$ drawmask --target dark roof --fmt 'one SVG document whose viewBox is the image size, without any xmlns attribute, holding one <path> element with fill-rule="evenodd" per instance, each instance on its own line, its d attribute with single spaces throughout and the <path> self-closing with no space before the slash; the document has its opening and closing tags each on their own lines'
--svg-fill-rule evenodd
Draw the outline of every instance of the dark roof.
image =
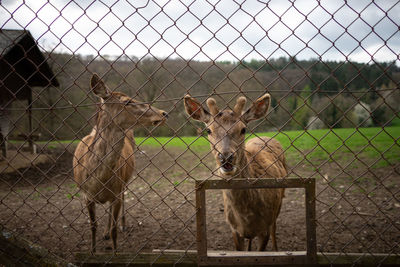
<svg viewBox="0 0 400 267">
<path fill-rule="evenodd" d="M 13 48 L 15 44 L 19 43 L 22 38 L 27 34 L 29 33 L 29 32 L 22 30 L 12 30 L 0 29 L 0 52 L 1 50 L 0 57 L 2 57 L 9 52 L 9 50 Z"/>
<path fill-rule="evenodd" d="M 6 62 L 6 66 L 12 66 L 18 74 L 26 80 L 28 86 L 59 86 L 59 83 L 47 62 L 45 57 L 38 47 L 37 43 L 28 30 L 18 30 L 0 29 L 0 61 Z M 8 68 L 6 72 L 15 71 Z"/>
</svg>

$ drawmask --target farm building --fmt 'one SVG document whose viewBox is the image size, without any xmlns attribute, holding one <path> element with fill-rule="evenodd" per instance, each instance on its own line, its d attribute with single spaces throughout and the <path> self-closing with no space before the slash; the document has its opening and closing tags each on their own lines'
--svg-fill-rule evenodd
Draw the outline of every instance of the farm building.
<svg viewBox="0 0 400 267">
<path fill-rule="evenodd" d="M 0 144 L 3 156 L 6 157 L 7 151 L 7 138 L 11 131 L 9 119 L 9 110 L 14 100 L 27 100 L 27 111 L 29 118 L 29 131 L 25 136 L 32 149 L 32 124 L 31 115 L 32 93 L 32 87 L 60 86 L 47 62 L 45 56 L 43 55 L 29 31 L 23 30 L 8 30 L 2 29 L 0 32 Z"/>
</svg>

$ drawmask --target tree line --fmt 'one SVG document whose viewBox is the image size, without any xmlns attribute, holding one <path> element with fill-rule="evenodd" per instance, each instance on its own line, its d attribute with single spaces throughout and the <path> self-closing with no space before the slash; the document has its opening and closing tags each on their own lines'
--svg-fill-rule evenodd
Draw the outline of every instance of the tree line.
<svg viewBox="0 0 400 267">
<path fill-rule="evenodd" d="M 170 119 L 165 127 L 154 129 L 139 129 L 134 133 L 140 136 L 153 135 L 158 136 L 195 135 L 202 131 L 201 125 L 188 119 L 183 109 L 183 96 L 188 93 L 204 101 L 208 96 L 213 96 L 221 106 L 233 107 L 238 96 L 245 95 L 250 102 L 268 91 L 272 97 L 272 106 L 268 115 L 263 122 L 253 125 L 254 131 L 269 131 L 299 129 L 384 126 L 399 124 L 400 100 L 400 68 L 393 62 L 375 62 L 368 64 L 347 61 L 343 62 L 316 60 L 298 60 L 294 58 L 284 58 L 235 62 L 223 61 L 188 61 L 181 59 L 163 59 L 151 57 L 139 58 L 125 56 L 114 59 L 99 57 L 52 53 L 47 55 L 48 61 L 61 85 L 57 88 L 51 87 L 33 89 L 33 123 L 36 133 L 40 133 L 43 140 L 79 139 L 88 133 L 95 122 L 95 116 L 98 100 L 89 91 L 89 80 L 94 71 L 102 76 L 110 89 L 124 92 L 140 101 L 151 102 L 170 113 Z M 11 109 L 15 110 L 12 114 L 14 128 L 12 136 L 27 131 L 27 116 L 17 110 L 23 111 L 27 104 L 15 101 Z"/>
</svg>

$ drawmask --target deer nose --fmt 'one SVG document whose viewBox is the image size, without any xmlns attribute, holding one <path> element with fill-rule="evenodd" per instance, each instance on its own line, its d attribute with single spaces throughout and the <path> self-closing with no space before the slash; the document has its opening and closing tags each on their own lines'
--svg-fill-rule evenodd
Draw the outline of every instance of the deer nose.
<svg viewBox="0 0 400 267">
<path fill-rule="evenodd" d="M 234 158 L 234 157 L 233 153 L 228 152 L 224 152 L 222 153 L 218 153 L 218 159 L 223 163 L 227 162 L 232 163 Z"/>
<path fill-rule="evenodd" d="M 162 115 L 163 117 L 168 118 L 168 113 L 164 111 L 163 110 Z"/>
</svg>

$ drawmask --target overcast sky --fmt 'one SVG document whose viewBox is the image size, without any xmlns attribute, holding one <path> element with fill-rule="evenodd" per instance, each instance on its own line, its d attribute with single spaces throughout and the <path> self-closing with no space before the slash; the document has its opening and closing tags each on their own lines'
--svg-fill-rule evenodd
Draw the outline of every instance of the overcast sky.
<svg viewBox="0 0 400 267">
<path fill-rule="evenodd" d="M 327 0 L 318 2 L 302 0 L 293 2 L 281 0 L 242 0 L 238 1 L 226 0 L 176 0 L 96 1 L 82 0 L 74 2 L 62 0 L 32 0 L 18 1 L 2 0 L 0 10 L 0 28 L 15 29 L 25 28 L 30 31 L 44 49 L 73 53 L 117 56 L 124 53 L 130 56 L 142 57 L 150 53 L 154 56 L 203 60 L 229 60 L 234 61 L 246 59 L 276 58 L 282 56 L 295 56 L 300 59 L 319 58 L 326 60 L 353 60 L 361 62 L 370 62 L 372 57 L 377 61 L 394 61 L 399 65 L 400 37 L 400 3 L 394 0 L 364 1 L 349 0 L 345 6 L 344 1 Z"/>
</svg>

